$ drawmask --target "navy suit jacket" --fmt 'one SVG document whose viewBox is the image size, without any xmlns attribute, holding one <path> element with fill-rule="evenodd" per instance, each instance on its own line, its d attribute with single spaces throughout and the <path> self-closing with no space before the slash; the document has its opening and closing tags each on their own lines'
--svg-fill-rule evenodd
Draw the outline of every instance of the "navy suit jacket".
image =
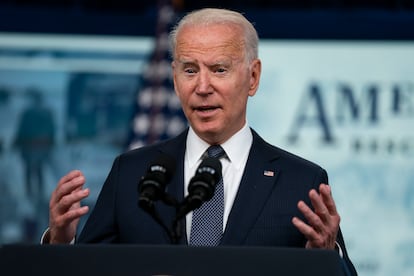
<svg viewBox="0 0 414 276">
<path fill-rule="evenodd" d="M 298 200 L 303 200 L 311 207 L 308 192 L 312 189 L 318 189 L 319 183 L 328 183 L 327 174 L 325 170 L 317 165 L 269 144 L 262 139 L 253 129 L 253 142 L 242 179 L 220 244 L 225 245 L 292 247 L 305 247 L 306 239 L 295 227 L 291 221 L 293 216 L 303 218 L 297 207 Z M 117 157 L 100 193 L 94 208 L 77 240 L 78 243 L 100 243 L 170 244 L 170 238 L 164 230 L 150 215 L 137 206 L 138 198 L 137 186 L 140 178 L 145 174 L 149 164 L 160 154 L 166 154 L 176 157 L 176 172 L 166 189 L 168 193 L 180 201 L 184 198 L 184 159 L 188 129 L 175 138 L 146 147 L 124 153 Z M 163 221 L 169 224 L 175 217 L 175 208 L 158 201 L 156 207 Z M 337 240 L 341 246 L 344 254 L 345 265 L 351 270 L 355 271 L 348 257 L 341 231 Z M 179 243 L 186 244 L 187 240 L 184 226 L 182 232 L 182 237 Z"/>
</svg>

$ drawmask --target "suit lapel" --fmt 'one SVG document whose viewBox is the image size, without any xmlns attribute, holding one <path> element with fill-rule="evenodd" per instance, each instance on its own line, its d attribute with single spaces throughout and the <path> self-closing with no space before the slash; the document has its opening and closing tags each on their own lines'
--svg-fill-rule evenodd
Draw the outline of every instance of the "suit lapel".
<svg viewBox="0 0 414 276">
<path fill-rule="evenodd" d="M 160 146 L 161 153 L 169 155 L 173 157 L 176 161 L 176 171 L 171 180 L 171 182 L 166 188 L 168 193 L 175 197 L 176 199 L 180 201 L 183 199 L 184 191 L 183 183 L 184 181 L 184 158 L 186 145 L 186 141 L 187 131 L 185 131 L 176 138 L 168 141 Z"/>
<path fill-rule="evenodd" d="M 176 169 L 175 173 L 172 178 L 170 183 L 166 186 L 166 192 L 174 198 L 179 202 L 183 201 L 184 195 L 184 159 L 186 144 L 186 138 L 188 133 L 188 129 L 175 138 L 165 142 L 161 145 L 159 149 L 161 153 L 169 155 L 175 158 L 176 162 Z M 167 223 L 167 227 L 171 227 L 171 223 L 175 216 L 175 208 L 171 206 L 168 206 L 161 202 L 160 201 L 158 205 L 160 216 L 162 217 L 163 221 Z M 187 240 L 186 236 L 185 225 L 185 220 L 182 220 L 181 233 L 181 238 L 179 241 L 180 244 L 185 244 Z M 167 240 L 168 238 L 167 233 L 165 235 Z"/>
<path fill-rule="evenodd" d="M 276 183 L 279 173 L 273 161 L 278 158 L 272 146 L 267 143 L 253 131 L 253 142 L 240 185 L 228 219 L 226 227 L 221 243 L 224 245 L 238 245 L 243 244 L 249 231 L 259 216 L 271 193 Z"/>
</svg>

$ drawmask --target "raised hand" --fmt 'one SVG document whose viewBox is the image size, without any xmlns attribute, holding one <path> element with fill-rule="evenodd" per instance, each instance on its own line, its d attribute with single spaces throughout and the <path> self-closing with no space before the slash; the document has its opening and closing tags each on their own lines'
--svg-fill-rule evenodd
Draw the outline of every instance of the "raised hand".
<svg viewBox="0 0 414 276">
<path fill-rule="evenodd" d="M 81 206 L 80 202 L 89 195 L 89 189 L 84 189 L 83 186 L 85 183 L 85 178 L 81 171 L 74 170 L 61 178 L 51 196 L 49 206 L 49 243 L 70 243 L 74 238 L 76 234 L 76 230 L 80 217 L 86 214 L 89 210 L 88 206 Z"/>
<path fill-rule="evenodd" d="M 292 218 L 292 222 L 296 227 L 307 239 L 306 248 L 315 248 L 334 249 L 337 236 L 339 230 L 340 218 L 335 205 L 334 199 L 333 199 L 329 185 L 321 184 L 319 187 L 319 193 L 315 190 L 309 191 L 309 195 L 314 211 L 307 204 L 302 201 L 298 201 L 298 207 L 306 219 L 307 223 L 296 217 Z"/>
</svg>

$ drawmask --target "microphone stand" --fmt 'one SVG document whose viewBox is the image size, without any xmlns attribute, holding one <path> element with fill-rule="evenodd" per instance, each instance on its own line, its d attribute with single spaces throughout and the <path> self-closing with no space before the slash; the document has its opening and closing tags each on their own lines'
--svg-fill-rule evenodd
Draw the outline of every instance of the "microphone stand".
<svg viewBox="0 0 414 276">
<path fill-rule="evenodd" d="M 149 200 L 147 201 L 141 202 L 140 201 L 138 205 L 145 211 L 164 229 L 168 236 L 172 244 L 178 244 L 181 237 L 181 223 L 178 221 L 174 223 L 173 229 L 170 229 L 162 219 L 155 207 L 154 200 Z M 179 204 L 178 201 L 167 193 L 163 193 L 161 200 L 167 205 L 175 207 L 176 213 L 179 208 Z"/>
<path fill-rule="evenodd" d="M 191 211 L 201 206 L 203 202 L 210 200 L 214 193 L 215 186 L 221 177 L 221 164 L 218 159 L 209 157 L 203 160 L 199 167 L 200 171 L 198 176 L 196 175 L 190 182 L 190 186 L 194 186 L 189 190 L 189 194 L 181 203 L 176 199 L 163 190 L 161 196 L 153 198 L 145 197 L 143 202 L 139 202 L 139 206 L 149 213 L 153 218 L 167 233 L 172 244 L 178 244 L 181 238 L 182 230 L 182 219 Z M 154 201 L 158 200 L 159 198 L 167 205 L 175 207 L 175 217 L 172 222 L 171 229 L 163 222 L 159 214 L 154 207 Z M 206 174 L 205 179 L 202 179 L 202 174 Z M 205 167 L 200 168 L 204 164 Z M 215 173 L 219 170 L 219 174 Z"/>
<path fill-rule="evenodd" d="M 178 220 L 175 218 L 172 223 L 172 227 L 171 230 L 167 228 L 167 232 L 170 238 L 172 244 L 178 244 L 181 238 L 181 220 Z M 180 205 L 178 201 L 173 197 L 167 193 L 164 193 L 163 198 L 162 196 L 162 201 L 167 205 L 175 207 L 176 213 L 176 215 L 180 207 Z"/>
<path fill-rule="evenodd" d="M 182 221 L 183 218 L 192 210 L 187 203 L 187 199 L 183 199 L 185 200 L 180 204 L 176 206 L 176 215 L 172 223 L 172 227 L 174 235 L 178 237 L 181 237 Z"/>
</svg>

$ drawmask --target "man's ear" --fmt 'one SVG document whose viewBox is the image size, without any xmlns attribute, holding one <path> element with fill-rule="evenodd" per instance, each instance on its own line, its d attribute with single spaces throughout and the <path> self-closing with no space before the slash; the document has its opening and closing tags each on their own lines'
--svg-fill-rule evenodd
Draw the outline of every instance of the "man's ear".
<svg viewBox="0 0 414 276">
<path fill-rule="evenodd" d="M 253 60 L 250 66 L 250 79 L 249 96 L 254 96 L 256 93 L 259 86 L 260 79 L 261 73 L 261 63 L 260 59 L 257 59 Z"/>
</svg>

